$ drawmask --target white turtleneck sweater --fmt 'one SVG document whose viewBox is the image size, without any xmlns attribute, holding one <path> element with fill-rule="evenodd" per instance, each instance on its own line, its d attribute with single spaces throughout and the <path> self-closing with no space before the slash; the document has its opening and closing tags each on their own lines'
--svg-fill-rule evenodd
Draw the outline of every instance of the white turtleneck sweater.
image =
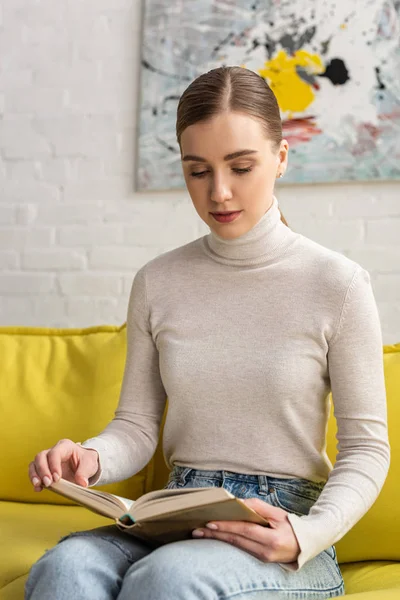
<svg viewBox="0 0 400 600">
<path fill-rule="evenodd" d="M 212 233 L 149 261 L 134 277 L 127 315 L 127 356 L 119 403 L 114 420 L 97 436 L 82 444 L 99 452 L 100 470 L 90 485 L 122 480 L 140 471 L 151 459 L 158 441 L 160 424 L 167 396 L 169 404 L 163 439 L 166 464 L 197 468 L 328 482 L 307 516 L 288 515 L 301 549 L 297 562 L 280 565 L 293 571 L 341 538 L 369 509 L 380 492 L 388 471 L 390 449 L 388 441 L 382 341 L 380 323 L 368 272 L 353 261 L 295 232 L 282 223 L 276 196 L 271 207 L 249 232 L 228 241 Z M 329 410 L 328 395 L 331 390 L 338 427 L 339 451 L 334 469 L 327 456 L 325 437 Z"/>
</svg>

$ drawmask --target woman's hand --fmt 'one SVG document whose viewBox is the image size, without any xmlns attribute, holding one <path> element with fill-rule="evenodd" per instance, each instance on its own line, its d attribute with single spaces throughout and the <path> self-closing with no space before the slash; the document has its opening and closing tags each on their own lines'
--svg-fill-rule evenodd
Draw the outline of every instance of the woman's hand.
<svg viewBox="0 0 400 600">
<path fill-rule="evenodd" d="M 44 487 L 48 487 L 53 481 L 57 482 L 61 477 L 84 487 L 88 487 L 88 479 L 97 473 L 99 467 L 98 454 L 96 450 L 92 449 L 87 449 L 67 439 L 63 439 L 58 442 L 52 448 L 39 452 L 29 466 L 29 477 L 34 487 L 35 491 L 41 491 Z"/>
<path fill-rule="evenodd" d="M 242 521 L 217 521 L 208 523 L 206 527 L 192 532 L 193 537 L 212 538 L 227 542 L 248 552 L 263 562 L 276 562 L 289 563 L 296 560 L 300 552 L 300 548 L 285 510 L 271 505 L 257 498 L 243 500 L 246 504 L 261 516 L 268 520 L 270 527 L 266 527 L 254 523 Z M 218 529 L 211 528 L 214 523 Z M 197 535 L 196 532 L 202 532 L 202 535 Z"/>
</svg>

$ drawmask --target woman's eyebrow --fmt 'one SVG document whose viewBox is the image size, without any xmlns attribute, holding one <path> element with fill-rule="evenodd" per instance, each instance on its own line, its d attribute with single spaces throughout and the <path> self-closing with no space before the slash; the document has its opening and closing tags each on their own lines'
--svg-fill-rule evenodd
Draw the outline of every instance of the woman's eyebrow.
<svg viewBox="0 0 400 600">
<path fill-rule="evenodd" d="M 225 157 L 224 155 L 224 161 L 232 160 L 232 159 L 248 154 L 253 154 L 258 152 L 259 151 L 248 149 L 243 149 L 245 150 L 240 150 L 226 155 Z M 192 155 L 188 154 L 188 155 L 183 156 L 182 161 L 189 161 L 206 162 L 208 161 L 204 158 L 194 155 Z"/>
</svg>

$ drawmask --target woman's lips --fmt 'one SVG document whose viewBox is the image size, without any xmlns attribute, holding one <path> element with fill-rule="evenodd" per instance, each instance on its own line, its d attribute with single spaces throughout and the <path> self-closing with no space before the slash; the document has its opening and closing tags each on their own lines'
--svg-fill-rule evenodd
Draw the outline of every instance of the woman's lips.
<svg viewBox="0 0 400 600">
<path fill-rule="evenodd" d="M 232 222 L 238 218 L 242 211 L 231 211 L 233 212 L 228 212 L 220 213 L 216 212 L 214 213 L 210 213 L 217 222 L 224 223 Z"/>
</svg>

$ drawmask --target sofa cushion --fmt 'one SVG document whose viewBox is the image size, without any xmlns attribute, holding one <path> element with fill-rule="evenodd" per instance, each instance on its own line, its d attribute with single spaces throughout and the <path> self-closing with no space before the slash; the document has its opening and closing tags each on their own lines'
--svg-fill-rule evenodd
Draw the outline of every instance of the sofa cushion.
<svg viewBox="0 0 400 600">
<path fill-rule="evenodd" d="M 28 477 L 28 466 L 38 452 L 50 447 L 63 438 L 69 438 L 77 442 L 82 441 L 99 433 L 113 417 L 118 402 L 125 362 L 126 348 L 126 324 L 120 327 L 102 326 L 80 329 L 9 327 L 0 328 L 0 429 L 0 466 L 1 470 L 0 499 L 59 504 L 71 504 L 69 500 L 48 491 L 35 493 Z M 150 489 L 152 478 L 152 461 L 135 476 L 124 482 L 106 486 L 102 488 L 122 496 L 134 499 Z"/>
<path fill-rule="evenodd" d="M 113 521 L 78 506 L 66 506 L 42 504 L 34 504 L 0 501 L 0 526 L 1 534 L 0 557 L 0 589 L 17 578 L 27 573 L 34 562 L 39 559 L 46 550 L 54 546 L 61 537 L 71 532 L 112 524 Z"/>
<path fill-rule="evenodd" d="M 28 576 L 27 574 L 19 577 L 2 588 L 0 588 L 0 600 L 24 600 L 24 594 L 25 584 L 27 580 Z"/>
<path fill-rule="evenodd" d="M 0 528 L 2 535 L 2 543 L 0 547 L 0 600 L 22 600 L 26 576 L 32 564 L 48 549 L 54 546 L 61 537 L 73 531 L 88 529 L 112 523 L 112 521 L 90 512 L 80 507 L 18 503 L 14 502 L 0 502 Z M 341 565 L 347 595 L 370 590 L 386 590 L 397 588 L 397 595 L 389 596 L 387 600 L 400 597 L 400 564 L 388 562 L 366 562 Z M 386 598 L 385 595 L 371 596 L 371 600 Z"/>
<path fill-rule="evenodd" d="M 372 507 L 344 537 L 335 544 L 340 563 L 368 560 L 400 560 L 400 504 L 397 500 L 400 496 L 400 438 L 398 431 L 400 424 L 400 344 L 384 346 L 383 355 L 388 411 L 388 419 L 389 439 L 391 447 L 391 461 L 388 475 L 380 494 Z M 327 439 L 327 452 L 333 464 L 336 456 L 336 423 L 331 410 Z"/>
<path fill-rule="evenodd" d="M 362 562 L 347 563 L 340 565 L 345 584 L 345 588 L 346 594 L 353 594 L 363 592 L 370 590 L 390 590 L 397 589 L 398 597 L 400 599 L 400 563 L 391 561 L 366 561 Z"/>
</svg>

